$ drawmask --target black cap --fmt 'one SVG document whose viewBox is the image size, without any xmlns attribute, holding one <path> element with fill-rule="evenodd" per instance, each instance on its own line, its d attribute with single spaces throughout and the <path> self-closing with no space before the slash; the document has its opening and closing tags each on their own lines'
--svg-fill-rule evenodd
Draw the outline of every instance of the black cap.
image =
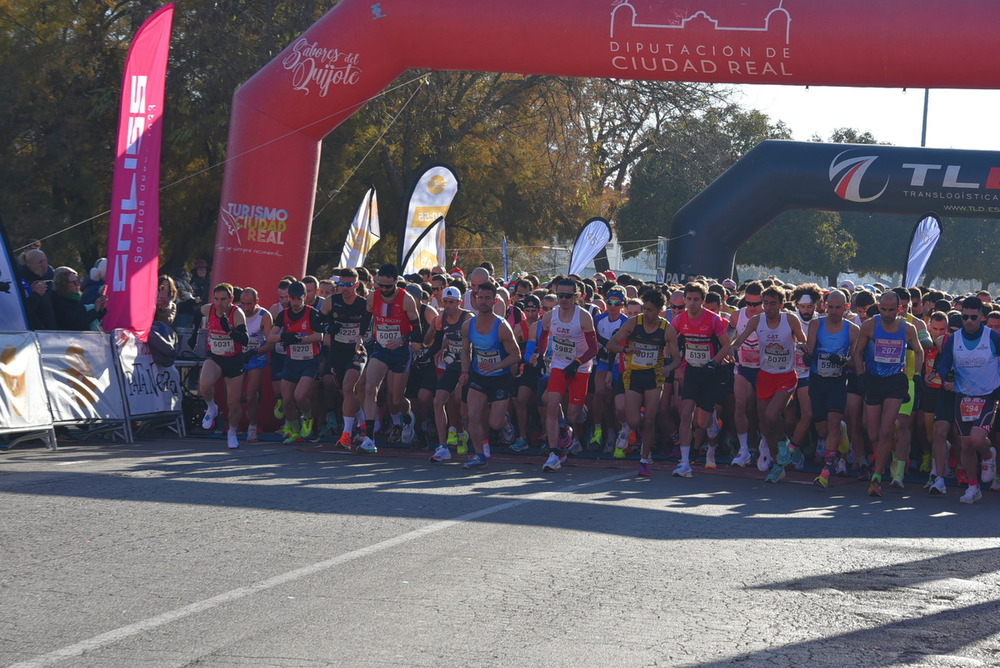
<svg viewBox="0 0 1000 668">
<path fill-rule="evenodd" d="M 305 285 L 300 281 L 294 281 L 288 288 L 288 293 L 289 297 L 298 298 L 304 298 L 306 291 Z"/>
</svg>

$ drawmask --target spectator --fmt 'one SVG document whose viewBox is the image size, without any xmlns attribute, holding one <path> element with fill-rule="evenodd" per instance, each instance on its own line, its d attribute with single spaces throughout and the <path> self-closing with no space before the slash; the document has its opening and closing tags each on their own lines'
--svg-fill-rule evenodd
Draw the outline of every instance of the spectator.
<svg viewBox="0 0 1000 668">
<path fill-rule="evenodd" d="M 106 270 L 107 262 L 106 258 L 100 258 L 89 272 L 89 277 L 85 280 L 83 290 L 82 303 L 87 304 L 94 304 L 98 296 L 105 294 L 106 278 Z"/>
<path fill-rule="evenodd" d="M 194 290 L 190 283 L 191 275 L 187 270 L 181 268 L 174 273 L 174 280 L 177 291 L 176 303 L 177 307 L 175 322 L 175 327 L 191 327 L 194 321 L 195 313 L 197 309 L 197 301 L 194 295 Z"/>
<path fill-rule="evenodd" d="M 156 308 L 154 316 L 154 320 L 159 321 L 171 326 L 174 324 L 177 312 L 177 305 L 174 301 L 177 299 L 178 293 L 176 285 L 171 277 L 167 275 L 161 275 L 158 280 L 158 286 Z"/>
<path fill-rule="evenodd" d="M 30 249 L 24 254 L 25 264 L 19 268 L 19 275 L 25 294 L 25 306 L 29 329 L 36 330 L 56 329 L 56 322 L 52 299 L 52 282 L 54 275 L 53 269 L 49 266 L 47 258 L 44 252 L 38 249 Z"/>
<path fill-rule="evenodd" d="M 207 262 L 203 259 L 197 259 L 194 265 L 193 276 L 190 281 L 197 304 L 204 305 L 211 302 L 209 295 L 212 288 L 209 267 Z"/>
<path fill-rule="evenodd" d="M 55 329 L 71 331 L 100 331 L 100 322 L 106 312 L 107 297 L 103 295 L 99 296 L 93 305 L 86 305 L 82 303 L 81 281 L 76 271 L 69 267 L 58 267 L 54 273 L 53 284 L 52 305 L 55 312 L 56 322 Z"/>
</svg>

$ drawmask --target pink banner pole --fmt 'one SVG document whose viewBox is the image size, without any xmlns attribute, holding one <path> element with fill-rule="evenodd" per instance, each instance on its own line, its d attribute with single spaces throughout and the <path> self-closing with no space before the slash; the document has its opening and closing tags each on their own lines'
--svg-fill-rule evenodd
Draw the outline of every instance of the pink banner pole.
<svg viewBox="0 0 1000 668">
<path fill-rule="evenodd" d="M 174 4 L 170 3 L 153 14 L 137 32 L 127 58 L 124 72 L 114 173 L 108 247 L 107 313 L 103 321 L 103 328 L 108 331 L 117 328 L 132 330 L 143 341 L 147 340 L 155 309 L 159 263 L 159 197 L 163 102 Z"/>
</svg>

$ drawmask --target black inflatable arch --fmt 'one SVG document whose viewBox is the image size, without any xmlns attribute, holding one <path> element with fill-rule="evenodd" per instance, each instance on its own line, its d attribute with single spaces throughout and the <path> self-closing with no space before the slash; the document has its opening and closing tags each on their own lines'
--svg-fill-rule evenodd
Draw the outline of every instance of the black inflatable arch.
<svg viewBox="0 0 1000 668">
<path fill-rule="evenodd" d="M 787 209 L 809 209 L 921 215 L 933 209 L 943 217 L 997 217 L 1000 213 L 1000 156 L 999 152 L 768 140 L 758 145 L 675 214 L 668 250 L 666 280 L 680 282 L 695 274 L 723 277 L 732 275 L 736 249 L 775 217 Z"/>
</svg>

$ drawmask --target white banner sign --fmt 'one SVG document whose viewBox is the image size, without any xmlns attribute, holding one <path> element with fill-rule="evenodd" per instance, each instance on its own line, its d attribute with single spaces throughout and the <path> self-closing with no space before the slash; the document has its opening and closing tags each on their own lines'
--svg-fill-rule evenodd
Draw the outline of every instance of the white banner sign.
<svg viewBox="0 0 1000 668">
<path fill-rule="evenodd" d="M 97 332 L 53 332 L 36 332 L 41 350 L 42 369 L 53 417 L 56 422 L 75 422 L 89 420 L 107 420 L 120 421 L 126 419 L 119 378 L 115 368 L 108 334 Z"/>
<path fill-rule="evenodd" d="M 372 247 L 381 237 L 377 200 L 375 188 L 371 187 L 366 194 L 355 215 L 342 251 L 339 266 L 355 268 L 364 265 L 368 253 Z"/>
<path fill-rule="evenodd" d="M 600 252 L 607 246 L 611 239 L 611 228 L 605 219 L 597 217 L 591 219 L 581 230 L 572 251 L 568 273 L 583 277 L 588 266 Z"/>
<path fill-rule="evenodd" d="M 125 330 L 115 330 L 113 337 L 114 345 L 119 358 L 124 379 L 124 389 L 129 415 L 136 416 L 167 412 L 181 412 L 182 391 L 179 373 L 176 366 L 162 368 L 154 363 L 147 344 L 137 339 L 132 333 Z"/>
<path fill-rule="evenodd" d="M 3 230 L 2 224 L 0 224 L 0 321 L 5 329 L 16 331 L 26 331 L 28 327 L 25 311 L 22 300 L 22 288 L 18 277 L 15 272 L 6 244 L 6 235 Z"/>
<path fill-rule="evenodd" d="M 912 234 L 903 285 L 905 287 L 912 287 L 917 286 L 942 232 L 939 219 L 933 215 L 927 215 L 918 222 Z"/>
<path fill-rule="evenodd" d="M 40 356 L 34 333 L 28 332 L 14 332 L 12 333 L 0 333 L 0 430 L 15 431 L 39 427 L 52 427 L 52 418 L 42 376 Z"/>
<path fill-rule="evenodd" d="M 415 273 L 420 268 L 431 268 L 436 265 L 445 266 L 446 229 L 443 221 L 416 243 L 421 234 L 440 217 L 446 218 L 451 203 L 459 188 L 458 179 L 448 166 L 438 165 L 428 169 L 418 181 L 410 198 L 401 259 L 409 258 L 400 269 L 403 274 Z"/>
</svg>

